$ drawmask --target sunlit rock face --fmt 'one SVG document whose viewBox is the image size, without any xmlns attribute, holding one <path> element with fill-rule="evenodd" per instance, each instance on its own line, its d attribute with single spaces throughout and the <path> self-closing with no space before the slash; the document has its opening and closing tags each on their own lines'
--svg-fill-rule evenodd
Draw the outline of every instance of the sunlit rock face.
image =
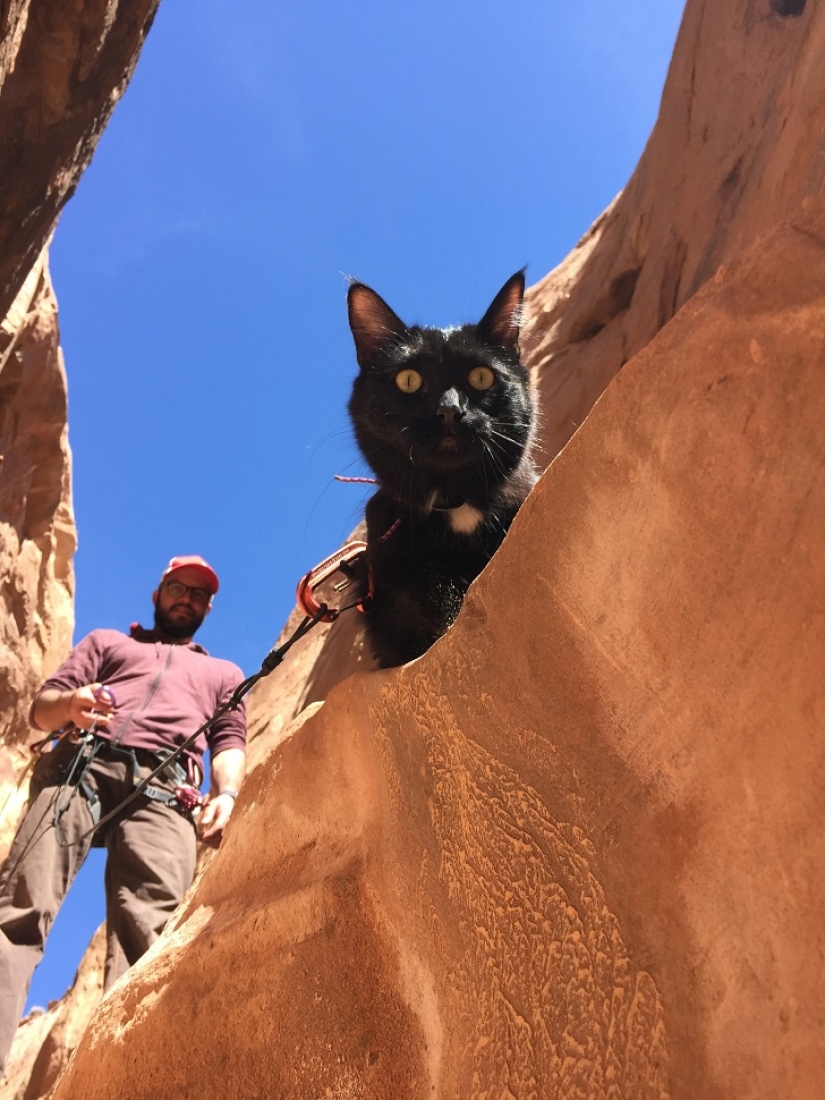
<svg viewBox="0 0 825 1100">
<path fill-rule="evenodd" d="M 56 307 L 44 251 L 61 209 L 91 159 L 96 143 L 132 72 L 158 0 L 122 4 L 84 0 L 13 0 L 0 5 L 0 282 L 0 808 L 0 856 L 5 854 L 26 794 L 14 789 L 29 760 L 27 711 L 35 687 L 68 652 L 73 628 L 73 557 L 76 541 L 70 494 L 70 465 L 66 419 L 66 379 L 60 354 Z M 31 1021 L 22 1029 L 0 1095 L 6 1100 L 44 1096 L 58 1076 L 100 992 L 93 956 L 87 956 L 73 995 L 62 1005 Z"/>
<path fill-rule="evenodd" d="M 302 716 L 245 785 L 228 836 L 162 940 L 102 1004 L 55 1094 L 55 1099 L 178 1098 L 194 1085 L 202 1097 L 576 1097 L 820 1097 L 825 994 L 815 960 L 825 949 L 821 841 L 823 616 L 818 594 L 825 590 L 825 437 L 824 432 L 825 210 L 820 202 L 718 272 L 618 377 L 526 503 L 501 552 L 473 589 L 458 623 L 424 658 L 400 670 L 351 676 Z"/>
<path fill-rule="evenodd" d="M 820 196 L 825 182 L 825 104 L 821 76 L 824 55 L 822 11 L 804 0 L 720 0 L 714 4 L 688 0 L 655 128 L 637 168 L 621 195 L 593 226 L 568 258 L 527 293 L 527 305 L 533 321 L 523 346 L 528 362 L 535 368 L 542 397 L 542 442 L 545 461 L 550 461 L 576 430 L 610 380 L 727 260 L 738 255 L 760 236 L 794 215 L 805 198 Z"/>
<path fill-rule="evenodd" d="M 450 632 L 422 659 L 403 669 L 372 673 L 350 618 L 309 639 L 254 694 L 251 712 L 253 770 L 222 848 L 205 866 L 169 931 L 102 1004 L 54 1094 L 55 1100 L 181 1097 L 473 1098 L 821 1098 L 825 1000 L 818 961 L 823 952 L 821 851 L 825 537 L 823 337 L 825 333 L 824 87 L 825 11 L 799 0 L 689 0 L 655 132 L 630 184 L 563 265 L 532 289 L 525 348 L 542 396 L 544 456 L 552 463 Z"/>
<path fill-rule="evenodd" d="M 27 712 L 35 689 L 69 651 L 73 626 L 73 555 L 77 544 L 70 495 L 70 463 L 66 418 L 66 380 L 59 344 L 57 310 L 44 254 L 28 277 L 0 327 L 0 809 L 0 858 L 5 857 L 27 794 L 26 776 L 32 757 L 27 746 L 33 736 Z M 32 1016 L 18 1034 L 0 1094 L 4 1100 L 45 1096 L 56 1080 L 100 996 L 100 983 L 80 975 L 74 993 L 45 1013 Z"/>
<path fill-rule="evenodd" d="M 66 380 L 58 342 L 57 311 L 44 258 L 36 265 L 0 327 L 0 621 L 0 718 L 4 750 L 0 759 L 0 806 L 5 800 L 30 756 L 24 746 L 32 737 L 27 718 L 29 704 L 35 688 L 69 650 L 73 624 L 73 584 L 72 559 L 76 542 L 70 499 L 70 464 L 66 420 Z M 23 793 L 13 794 L 0 822 L 0 845 L 5 855 Z"/>
</svg>

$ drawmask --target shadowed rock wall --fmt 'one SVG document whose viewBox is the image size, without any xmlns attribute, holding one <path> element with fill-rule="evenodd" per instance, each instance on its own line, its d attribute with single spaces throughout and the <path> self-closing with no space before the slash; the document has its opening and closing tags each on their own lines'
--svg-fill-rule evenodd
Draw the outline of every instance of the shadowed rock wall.
<svg viewBox="0 0 825 1100">
<path fill-rule="evenodd" d="M 74 190 L 81 175 L 90 162 L 99 137 L 131 76 L 160 0 L 134 0 L 126 4 L 111 0 L 9 0 L 0 5 L 0 178 L 4 183 L 0 202 L 0 318 L 4 315 L 48 240 L 61 209 Z"/>
<path fill-rule="evenodd" d="M 70 499 L 69 453 L 66 430 L 66 380 L 59 348 L 56 303 L 50 286 L 44 249 L 61 210 L 90 160 L 100 135 L 128 81 L 159 0 L 120 5 L 112 0 L 14 0 L 0 5 L 0 279 L 0 475 L 0 740 L 9 750 L 0 752 L 0 807 L 29 758 L 18 746 L 29 736 L 26 715 L 33 688 L 68 652 L 73 627 L 71 562 L 76 543 Z M 0 852 L 6 847 L 23 794 L 13 797 L 0 824 Z"/>
<path fill-rule="evenodd" d="M 92 157 L 96 143 L 130 77 L 157 6 L 157 0 L 119 4 L 114 0 L 10 0 L 0 3 L 0 377 L 0 808 L 0 856 L 5 854 L 26 792 L 13 790 L 30 757 L 23 745 L 32 735 L 25 718 L 34 688 L 68 652 L 73 628 L 73 555 L 76 543 L 70 491 L 70 461 L 66 427 L 66 380 L 60 353 L 56 303 L 50 285 L 44 249 L 60 212 Z M 72 994 L 61 1005 L 20 1029 L 14 1063 L 0 1092 L 5 1100 L 33 1100 L 49 1091 L 100 993 L 99 962 L 93 953 L 85 961 Z"/>
<path fill-rule="evenodd" d="M 69 455 L 66 420 L 66 380 L 58 342 L 57 311 L 44 257 L 35 266 L 0 328 L 0 623 L 0 718 L 3 742 L 9 749 L 0 756 L 0 807 L 11 797 L 0 821 L 0 851 L 5 854 L 25 792 L 11 793 L 31 754 L 23 747 L 32 736 L 26 715 L 34 688 L 69 650 L 73 625 L 73 583 L 72 560 L 76 542 L 70 496 Z"/>
</svg>

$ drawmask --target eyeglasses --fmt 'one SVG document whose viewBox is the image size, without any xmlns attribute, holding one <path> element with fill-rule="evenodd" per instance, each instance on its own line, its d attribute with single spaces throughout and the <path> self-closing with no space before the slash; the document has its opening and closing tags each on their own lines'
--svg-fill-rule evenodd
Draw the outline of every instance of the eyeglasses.
<svg viewBox="0 0 825 1100">
<path fill-rule="evenodd" d="M 179 598 L 190 592 L 192 600 L 196 603 L 204 605 L 208 605 L 212 596 L 210 590 L 200 587 L 190 586 L 178 581 L 168 581 L 163 583 L 162 587 L 174 598 Z"/>
</svg>

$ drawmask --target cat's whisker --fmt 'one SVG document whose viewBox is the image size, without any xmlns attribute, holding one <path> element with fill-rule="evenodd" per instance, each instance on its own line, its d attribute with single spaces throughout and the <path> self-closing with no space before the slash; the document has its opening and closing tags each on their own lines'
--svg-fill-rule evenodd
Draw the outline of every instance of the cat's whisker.
<svg viewBox="0 0 825 1100">
<path fill-rule="evenodd" d="M 490 462 L 495 472 L 503 477 L 505 476 L 505 471 L 497 457 L 489 447 L 486 447 L 486 454 L 489 456 Z M 485 488 L 487 488 L 487 472 L 486 467 L 484 467 L 485 479 Z"/>
<path fill-rule="evenodd" d="M 490 428 L 490 432 L 491 436 L 494 436 L 507 442 L 511 443 L 516 446 L 522 446 L 519 440 L 495 429 Z"/>
<path fill-rule="evenodd" d="M 496 443 L 494 440 L 490 440 L 486 445 L 491 458 L 494 462 L 500 463 L 500 459 L 494 454 L 492 448 L 494 447 L 503 455 L 507 456 L 507 452 L 501 445 Z M 501 467 L 503 473 L 503 468 Z"/>
</svg>

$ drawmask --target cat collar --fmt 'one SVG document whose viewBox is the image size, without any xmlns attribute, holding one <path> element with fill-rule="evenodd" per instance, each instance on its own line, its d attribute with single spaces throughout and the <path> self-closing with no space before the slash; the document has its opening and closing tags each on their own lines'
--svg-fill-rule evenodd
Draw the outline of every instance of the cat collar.
<svg viewBox="0 0 825 1100">
<path fill-rule="evenodd" d="M 465 498 L 458 494 L 445 493 L 434 501 L 431 506 L 433 511 L 448 511 L 460 508 L 466 504 Z"/>
</svg>

